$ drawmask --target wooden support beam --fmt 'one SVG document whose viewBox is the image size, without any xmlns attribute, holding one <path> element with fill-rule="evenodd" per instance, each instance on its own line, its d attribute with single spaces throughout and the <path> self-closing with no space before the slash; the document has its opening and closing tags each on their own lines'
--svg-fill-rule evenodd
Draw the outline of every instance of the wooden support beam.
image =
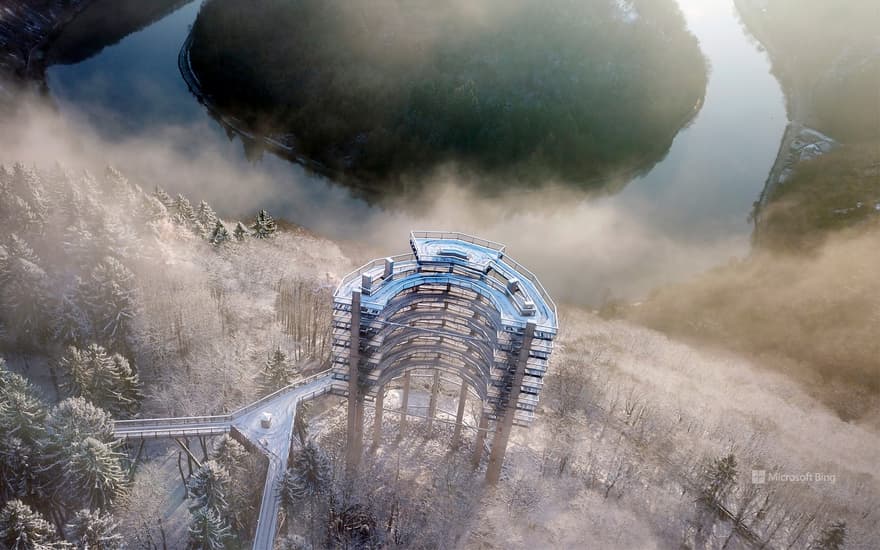
<svg viewBox="0 0 880 550">
<path fill-rule="evenodd" d="M 400 426 L 399 431 L 398 438 L 402 437 L 405 430 L 406 422 L 407 424 L 409 394 L 411 379 L 410 373 L 408 370 L 404 375 L 401 409 L 401 415 L 399 425 Z"/>
<path fill-rule="evenodd" d="M 174 438 L 174 439 L 186 454 L 189 460 L 190 460 L 196 464 L 197 468 L 201 468 L 202 464 L 194 455 L 189 448 L 187 444 L 186 444 L 178 438 Z M 192 473 L 190 470 L 190 476 Z"/>
<path fill-rule="evenodd" d="M 430 435 L 432 430 L 434 417 L 436 413 L 440 383 L 440 371 L 436 369 L 433 372 L 433 380 L 427 416 L 427 429 Z"/>
<path fill-rule="evenodd" d="M 360 337 L 360 315 L 361 293 L 358 289 L 351 293 L 351 320 L 349 358 L 348 405 L 346 459 L 347 472 L 352 475 L 358 467 L 362 453 L 363 437 L 363 400 L 359 386 L 359 365 L 360 353 L 359 349 Z"/>
<path fill-rule="evenodd" d="M 463 379 L 461 384 L 461 388 L 458 401 L 458 406 L 454 430 L 452 438 L 451 445 L 454 449 L 459 446 L 463 419 L 466 404 L 468 387 L 467 381 Z"/>
<path fill-rule="evenodd" d="M 486 476 L 487 483 L 494 486 L 499 480 L 509 438 L 512 428 L 520 393 L 526 365 L 535 331 L 536 325 L 533 321 L 527 324 L 521 346 L 514 376 L 502 418 L 499 420 L 493 440 Z"/>
<path fill-rule="evenodd" d="M 472 457 L 472 464 L 474 468 L 478 468 L 482 457 L 484 444 L 487 432 L 489 419 L 484 409 L 480 416 L 477 433 L 475 440 L 475 446 L 474 453 Z"/>
<path fill-rule="evenodd" d="M 381 443 L 382 432 L 383 414 L 384 394 L 385 388 L 383 386 L 378 389 L 375 401 L 375 412 L 373 428 L 373 449 L 375 450 Z"/>
</svg>

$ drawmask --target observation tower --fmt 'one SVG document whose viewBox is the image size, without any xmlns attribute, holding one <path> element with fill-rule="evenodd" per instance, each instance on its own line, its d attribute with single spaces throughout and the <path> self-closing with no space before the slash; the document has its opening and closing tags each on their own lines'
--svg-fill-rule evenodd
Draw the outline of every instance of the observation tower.
<svg viewBox="0 0 880 550">
<path fill-rule="evenodd" d="M 391 384 L 402 384 L 401 425 L 405 424 L 409 415 L 410 373 L 417 370 L 433 372 L 433 384 L 426 419 L 430 427 L 435 418 L 441 374 L 454 375 L 461 384 L 452 444 L 460 443 L 466 399 L 470 396 L 479 400 L 480 410 L 474 454 L 473 463 L 479 466 L 488 434 L 493 432 L 486 478 L 492 485 L 498 481 L 512 425 L 527 426 L 532 422 L 557 331 L 556 306 L 540 282 L 532 273 L 506 255 L 503 245 L 461 233 L 413 231 L 410 238 L 411 253 L 374 260 L 345 277 L 334 294 L 332 376 L 343 393 L 349 394 L 346 461 L 351 472 L 358 466 L 363 450 L 365 400 L 375 403 L 374 441 L 377 445 L 381 437 L 384 394 Z"/>
</svg>

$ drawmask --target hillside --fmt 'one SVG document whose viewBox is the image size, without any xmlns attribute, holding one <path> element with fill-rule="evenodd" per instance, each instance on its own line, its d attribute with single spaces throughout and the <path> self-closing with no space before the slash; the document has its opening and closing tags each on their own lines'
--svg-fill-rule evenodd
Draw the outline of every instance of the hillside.
<svg viewBox="0 0 880 550">
<path fill-rule="evenodd" d="M 291 227 L 277 228 L 264 213 L 245 229 L 218 219 L 208 205 L 145 190 L 112 168 L 100 176 L 14 166 L 0 171 L 0 220 L 15 230 L 0 242 L 0 322 L 2 326 L 0 388 L 4 401 L 27 407 L 27 416 L 0 406 L 2 497 L 8 511 L 36 510 L 50 520 L 42 536 L 51 541 L 56 525 L 100 525 L 111 540 L 182 547 L 191 535 L 186 525 L 204 526 L 199 480 L 218 479 L 228 501 L 215 527 L 226 533 L 229 547 L 247 543 L 255 512 L 254 500 L 265 464 L 226 438 L 201 442 L 200 460 L 212 458 L 199 469 L 172 443 L 150 443 L 145 450 L 117 443 L 106 432 L 111 417 L 205 414 L 229 410 L 285 382 L 268 374 L 298 377 L 325 358 L 330 288 L 350 266 L 334 244 Z M 294 548 L 308 540 L 320 546 L 354 542 L 346 530 L 328 531 L 341 522 L 370 527 L 356 539 L 390 547 L 431 547 L 437 540 L 454 541 L 466 548 L 574 547 L 589 543 L 606 548 L 659 547 L 745 547 L 747 540 L 767 541 L 768 547 L 801 547 L 821 538 L 843 520 L 849 548 L 868 548 L 877 537 L 877 501 L 880 485 L 872 458 L 880 451 L 879 418 L 866 415 L 861 423 L 844 422 L 790 380 L 734 355 L 702 351 L 624 322 L 608 322 L 573 308 L 562 308 L 561 331 L 534 428 L 516 431 L 502 485 L 491 490 L 468 464 L 474 438 L 455 451 L 447 451 L 448 426 L 429 432 L 416 420 L 403 431 L 390 414 L 381 447 L 366 456 L 363 472 L 352 485 L 343 474 L 342 447 L 346 408 L 333 396 L 304 410 L 303 443 L 296 448 L 291 477 L 312 463 L 322 472 L 312 493 L 285 482 L 281 548 Z M 101 486 L 82 485 L 78 467 L 57 470 L 60 436 L 66 436 L 68 453 L 101 452 L 108 469 Z M 821 472 L 824 477 L 813 483 L 779 483 L 771 475 Z M 103 498 L 105 516 L 77 519 L 73 512 Z M 98 373 L 110 386 L 77 384 L 76 372 Z M 766 486 L 751 483 L 751 468 L 771 474 Z M 427 397 L 417 383 L 412 398 Z M 188 479 L 189 498 L 180 479 Z"/>
</svg>

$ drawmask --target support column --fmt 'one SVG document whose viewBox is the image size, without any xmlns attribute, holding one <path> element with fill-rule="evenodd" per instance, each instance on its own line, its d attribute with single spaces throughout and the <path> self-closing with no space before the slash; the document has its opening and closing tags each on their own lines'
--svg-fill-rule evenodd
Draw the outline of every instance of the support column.
<svg viewBox="0 0 880 550">
<path fill-rule="evenodd" d="M 381 444 L 383 416 L 384 396 L 384 385 L 378 389 L 375 401 L 375 413 L 373 427 L 373 449 L 375 450 Z"/>
<path fill-rule="evenodd" d="M 429 434 L 431 433 L 434 419 L 436 412 L 440 382 L 440 371 L 435 369 L 433 373 L 433 381 L 427 416 L 427 429 Z"/>
<path fill-rule="evenodd" d="M 504 410 L 504 414 L 497 424 L 490 454 L 489 464 L 487 468 L 486 479 L 488 484 L 495 485 L 499 480 L 509 438 L 512 428 L 521 389 L 522 382 L 536 326 L 534 322 L 529 322 L 526 327 L 509 395 Z"/>
<path fill-rule="evenodd" d="M 409 370 L 404 374 L 403 384 L 401 410 L 398 438 L 402 438 L 407 421 L 408 411 L 408 404 L 411 378 Z"/>
<path fill-rule="evenodd" d="M 467 392 L 468 388 L 467 381 L 463 379 L 462 382 L 458 402 L 458 406 L 454 431 L 452 438 L 451 445 L 453 448 L 457 448 L 460 443 L 460 438 L 467 397 Z"/>
<path fill-rule="evenodd" d="M 472 457 L 472 464 L 475 469 L 479 466 L 482 456 L 484 443 L 486 438 L 489 419 L 484 409 L 482 410 L 480 416 L 477 433 L 475 441 L 475 446 L 474 453 Z"/>
<path fill-rule="evenodd" d="M 363 442 L 363 397 L 360 393 L 359 384 L 359 377 L 360 311 L 361 293 L 358 289 L 352 292 L 349 361 L 347 437 L 346 464 L 348 473 L 352 474 L 356 470 L 361 458 Z"/>
</svg>

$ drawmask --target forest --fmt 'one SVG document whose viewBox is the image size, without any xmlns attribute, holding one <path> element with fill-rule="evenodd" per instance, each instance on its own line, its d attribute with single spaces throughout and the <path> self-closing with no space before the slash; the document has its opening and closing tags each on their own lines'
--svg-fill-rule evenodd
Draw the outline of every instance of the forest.
<svg viewBox="0 0 880 550">
<path fill-rule="evenodd" d="M 171 196 L 158 187 L 149 192 L 111 167 L 98 176 L 52 167 L 38 170 L 19 164 L 0 170 L 1 215 L 11 229 L 0 245 L 0 354 L 6 359 L 0 370 L 0 541 L 9 548 L 246 548 L 253 529 L 267 460 L 230 437 L 190 439 L 188 454 L 173 443 L 126 444 L 113 438 L 113 419 L 215 413 L 231 410 L 313 371 L 326 361 L 331 287 L 352 266 L 335 244 L 276 221 L 262 210 L 249 223 L 220 220 L 209 204 Z M 564 308 L 559 343 L 535 427 L 518 434 L 511 447 L 502 483 L 496 490 L 483 486 L 481 468 L 470 465 L 474 437 L 449 450 L 449 425 L 387 419 L 382 440 L 365 454 L 363 467 L 354 478 L 344 474 L 345 405 L 339 397 L 323 397 L 298 411 L 289 468 L 281 489 L 282 507 L 278 548 L 345 547 L 432 548 L 440 541 L 481 548 L 570 547 L 588 539 L 603 547 L 743 547 L 756 540 L 770 547 L 863 548 L 877 538 L 877 478 L 872 457 L 880 450 L 862 425 L 843 421 L 794 382 L 774 376 L 748 361 L 698 350 L 629 323 L 604 321 L 582 309 Z M 825 483 L 755 485 L 749 471 L 758 468 L 772 475 L 806 471 L 826 473 Z M 444 388 L 442 400 L 454 400 L 458 387 Z M 595 521 L 582 521 L 585 508 Z"/>
<path fill-rule="evenodd" d="M 346 177 L 380 190 L 448 163 L 512 184 L 554 180 L 588 187 L 603 177 L 648 168 L 664 156 L 678 130 L 696 114 L 705 91 L 708 70 L 695 38 L 687 29 L 679 7 L 671 0 L 552 2 L 482 0 L 468 3 L 331 1 L 217 0 L 204 5 L 192 30 L 191 64 L 207 99 L 219 109 L 244 121 L 249 129 L 265 134 L 284 136 L 303 155 Z"/>
</svg>

